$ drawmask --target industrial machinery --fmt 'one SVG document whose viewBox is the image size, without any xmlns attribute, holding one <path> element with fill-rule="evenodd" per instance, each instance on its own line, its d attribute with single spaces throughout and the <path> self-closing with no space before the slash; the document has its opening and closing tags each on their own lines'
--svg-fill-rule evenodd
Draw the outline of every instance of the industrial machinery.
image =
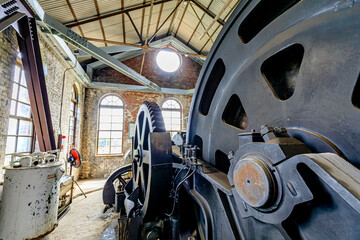
<svg viewBox="0 0 360 240">
<path fill-rule="evenodd" d="M 156 104 L 147 102 L 140 106 L 133 143 L 133 176 L 123 190 L 125 196 L 119 221 L 120 239 L 360 239 L 360 74 L 360 3 L 353 0 L 281 0 L 277 1 L 257 0 L 243 0 L 237 7 L 218 36 L 199 77 L 192 103 L 185 142 L 182 134 L 175 138 L 181 154 L 172 153 L 170 136 L 165 131 L 161 112 Z"/>
<path fill-rule="evenodd" d="M 57 151 L 50 151 L 45 153 L 39 152 L 31 154 L 17 154 L 18 159 L 14 159 L 9 166 L 5 167 L 5 171 L 4 186 L 2 196 L 0 214 L 0 239 L 29 239 L 38 238 L 52 231 L 57 225 L 57 220 L 59 197 L 60 179 L 64 173 L 63 164 L 58 161 L 58 156 Z"/>
</svg>

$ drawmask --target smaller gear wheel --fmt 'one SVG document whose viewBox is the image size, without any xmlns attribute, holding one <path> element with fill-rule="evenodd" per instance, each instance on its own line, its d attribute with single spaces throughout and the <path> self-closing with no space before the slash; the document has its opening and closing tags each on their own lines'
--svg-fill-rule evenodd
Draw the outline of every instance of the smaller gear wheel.
<svg viewBox="0 0 360 240">
<path fill-rule="evenodd" d="M 169 195 L 172 172 L 172 155 L 170 134 L 166 132 L 161 111 L 158 105 L 154 102 L 145 102 L 140 106 L 135 125 L 135 134 L 133 142 L 133 177 L 139 188 L 139 200 L 144 217 L 151 218 L 151 216 L 158 215 L 164 208 Z"/>
</svg>

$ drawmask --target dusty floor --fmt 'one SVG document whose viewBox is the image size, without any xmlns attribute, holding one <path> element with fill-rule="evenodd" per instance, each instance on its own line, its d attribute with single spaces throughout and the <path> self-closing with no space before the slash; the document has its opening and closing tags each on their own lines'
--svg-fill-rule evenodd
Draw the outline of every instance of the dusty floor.
<svg viewBox="0 0 360 240">
<path fill-rule="evenodd" d="M 83 196 L 79 196 L 75 198 L 68 213 L 60 220 L 57 228 L 43 239 L 44 240 L 101 240 L 99 239 L 108 240 L 116 240 L 116 226 L 118 215 L 111 209 L 104 213 L 103 214 L 104 207 L 102 200 L 102 190 L 97 190 L 104 185 L 104 180 L 94 180 L 78 181 L 81 187 L 87 194 L 87 199 Z M 74 194 L 75 196 L 80 194 L 80 190 L 75 186 L 76 190 Z"/>
</svg>

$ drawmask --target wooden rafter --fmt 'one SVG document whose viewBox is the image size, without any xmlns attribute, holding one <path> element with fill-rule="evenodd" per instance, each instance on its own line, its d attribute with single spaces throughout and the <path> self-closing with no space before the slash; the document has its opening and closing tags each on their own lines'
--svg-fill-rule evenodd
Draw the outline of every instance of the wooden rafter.
<svg viewBox="0 0 360 240">
<path fill-rule="evenodd" d="M 150 43 L 155 37 L 160 30 L 168 20 L 175 12 L 180 5 L 182 1 L 178 1 L 177 5 L 175 7 L 165 20 L 163 22 L 156 30 L 154 34 L 150 37 L 149 42 Z"/>
<path fill-rule="evenodd" d="M 161 4 L 158 18 L 156 26 L 155 30 L 156 29 L 158 29 L 161 17 L 163 9 L 163 6 L 165 1 L 164 0 Z"/>
<path fill-rule="evenodd" d="M 145 40 L 144 49 L 143 47 L 144 52 L 143 56 L 140 70 L 140 74 L 142 74 L 143 68 L 145 61 L 146 54 L 148 47 L 148 42 L 149 32 L 151 24 L 151 20 L 152 16 L 153 6 L 154 0 L 152 0 L 151 4 L 150 9 L 148 20 L 147 30 Z"/>
<path fill-rule="evenodd" d="M 146 4 L 140 3 L 142 4 L 138 4 L 122 9 L 121 8 L 113 11 L 102 14 L 99 16 L 92 16 L 82 19 L 66 23 L 64 25 L 70 28 L 82 25 L 88 23 L 115 16 L 119 15 L 123 13 L 134 11 L 141 9 L 142 9 L 151 5 L 150 3 L 144 3 Z M 154 2 L 154 5 L 161 4 L 163 3 L 173 1 L 171 0 L 160 0 L 162 1 L 158 1 Z"/>
<path fill-rule="evenodd" d="M 210 36 L 210 37 L 205 43 L 201 49 L 199 51 L 200 54 L 202 51 L 208 43 L 209 41 L 217 31 L 221 25 L 218 25 L 216 29 L 214 31 Z M 241 0 L 238 0 L 231 9 L 226 15 L 224 18 L 225 21 L 233 11 L 237 5 L 238 5 Z"/>
<path fill-rule="evenodd" d="M 186 6 L 185 7 L 181 18 L 176 31 L 175 33 L 175 37 L 176 36 L 180 27 L 186 12 L 188 7 L 190 3 L 190 1 L 187 1 Z"/>
<path fill-rule="evenodd" d="M 66 0 L 66 2 L 73 17 L 75 22 L 78 22 L 76 15 L 69 0 Z M 84 34 L 82 28 L 79 26 L 78 26 L 81 36 L 84 37 Z"/>
<path fill-rule="evenodd" d="M 142 38 L 143 32 L 144 18 L 145 12 L 145 8 L 142 8 L 142 17 L 140 31 L 141 38 Z M 143 5 L 144 5 L 146 0 L 143 0 Z"/>
<path fill-rule="evenodd" d="M 223 7 L 216 16 L 204 32 L 201 34 L 200 39 L 201 40 L 204 36 L 211 28 L 217 21 L 219 18 L 220 20 L 220 18 L 223 13 L 231 3 L 232 1 L 233 0 L 228 0 Z"/>
<path fill-rule="evenodd" d="M 140 43 L 141 43 L 143 46 L 144 42 L 134 22 L 133 21 L 132 17 L 131 17 L 129 12 L 126 12 L 126 14 L 128 17 L 131 23 L 139 38 Z"/>
<path fill-rule="evenodd" d="M 169 35 L 171 28 L 172 25 L 174 21 L 178 8 L 178 7 L 181 3 L 182 2 L 184 1 L 182 0 L 178 0 L 177 4 L 175 8 L 175 12 L 174 10 L 172 17 L 167 33 L 167 35 Z"/>
<path fill-rule="evenodd" d="M 126 43 L 126 38 L 125 23 L 125 17 L 123 12 L 122 15 L 122 21 L 123 37 L 123 42 Z M 124 9 L 124 0 L 121 0 L 121 8 Z"/>
<path fill-rule="evenodd" d="M 194 35 L 200 24 L 201 24 L 201 25 L 204 29 L 205 31 L 206 29 L 206 28 L 202 22 L 203 17 L 204 19 L 205 14 L 204 12 L 201 18 L 200 18 L 196 11 L 192 5 L 191 3 L 190 5 L 191 7 L 199 21 L 193 32 L 190 37 L 187 43 L 187 46 Z M 206 33 L 207 35 L 210 39 L 213 44 L 214 42 L 213 40 L 208 33 Z M 209 8 L 211 5 L 213 1 L 213 0 L 209 3 L 209 4 L 207 8 Z"/>
<path fill-rule="evenodd" d="M 206 14 L 205 12 L 204 12 L 198 23 L 195 28 L 189 39 L 186 44 L 188 45 L 195 33 L 197 29 L 201 23 Z M 208 10 L 213 2 L 213 0 L 211 0 L 207 8 Z"/>
<path fill-rule="evenodd" d="M 199 0 L 191 0 L 192 2 L 208 15 L 212 18 L 214 19 L 216 16 L 217 15 L 212 12 L 198 1 Z M 218 19 L 217 18 L 217 22 L 221 25 L 223 26 L 225 24 L 224 20 Z"/>
<path fill-rule="evenodd" d="M 100 27 L 102 34 L 104 40 L 106 40 L 106 38 L 104 29 L 101 18 L 99 21 Z M 96 10 L 98 17 L 100 14 L 100 12 L 97 0 L 94 0 L 94 2 Z M 105 41 L 105 46 L 107 46 L 107 44 Z"/>
</svg>

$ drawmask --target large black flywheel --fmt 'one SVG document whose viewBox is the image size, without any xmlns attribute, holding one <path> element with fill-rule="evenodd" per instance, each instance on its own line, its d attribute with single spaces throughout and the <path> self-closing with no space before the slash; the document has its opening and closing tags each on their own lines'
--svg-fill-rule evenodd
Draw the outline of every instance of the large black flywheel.
<svg viewBox="0 0 360 240">
<path fill-rule="evenodd" d="M 133 152 L 133 178 L 138 188 L 138 195 L 136 200 L 136 204 L 140 204 L 141 215 L 149 219 L 162 213 L 166 205 L 166 201 L 169 196 L 170 187 L 172 172 L 172 157 L 171 142 L 169 133 L 166 133 L 161 111 L 158 105 L 153 102 L 144 102 L 139 109 L 135 125 L 135 133 L 132 150 Z"/>
<path fill-rule="evenodd" d="M 222 193 L 222 188 L 212 186 L 220 196 L 215 198 L 210 195 L 210 186 L 206 190 L 195 184 L 196 189 L 211 205 L 213 229 L 219 226 L 226 230 L 224 222 L 228 221 L 229 230 L 214 232 L 214 239 L 227 237 L 233 232 L 232 236 L 255 239 L 360 239 L 360 203 L 360 5 L 359 1 L 345 0 L 282 0 L 276 1 L 246 0 L 241 2 L 223 28 L 209 54 L 198 81 L 193 99 L 188 125 L 187 142 L 201 148 L 201 158 L 228 175 L 233 195 Z M 212 203 L 221 202 L 221 208 Z M 199 177 L 198 181 L 205 181 Z"/>
</svg>

